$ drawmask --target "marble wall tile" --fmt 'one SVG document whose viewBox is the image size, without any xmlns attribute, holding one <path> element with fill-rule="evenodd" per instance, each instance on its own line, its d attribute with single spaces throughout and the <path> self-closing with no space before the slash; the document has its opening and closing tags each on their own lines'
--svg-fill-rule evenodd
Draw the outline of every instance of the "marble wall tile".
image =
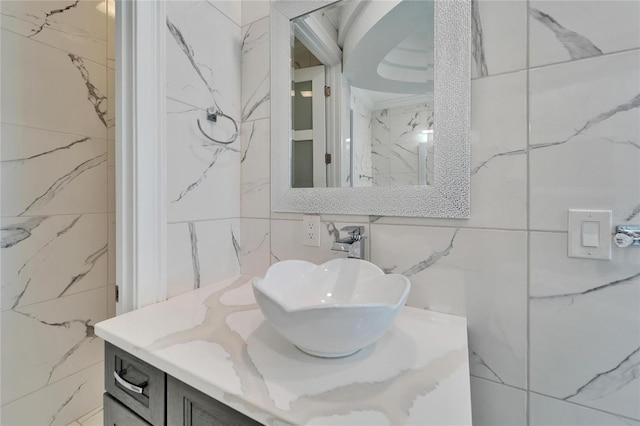
<svg viewBox="0 0 640 426">
<path fill-rule="evenodd" d="M 241 25 L 242 18 L 241 16 L 242 12 L 242 8 L 241 1 L 233 0 L 205 0 L 210 4 L 221 12 L 229 19 L 239 26 Z"/>
<path fill-rule="evenodd" d="M 471 393 L 473 424 L 475 426 L 506 426 L 527 425 L 527 393 L 522 390 L 499 384 L 486 380 L 475 377 L 471 377 Z"/>
<path fill-rule="evenodd" d="M 527 53 L 527 43 L 526 22 L 527 16 L 526 1 L 521 1 L 472 0 L 472 78 L 478 78 L 518 70 L 526 69 Z"/>
<path fill-rule="evenodd" d="M 108 67 L 107 70 L 107 112 L 106 116 L 107 126 L 107 140 L 115 140 L 116 136 L 115 117 L 116 102 L 115 87 L 115 68 Z"/>
<path fill-rule="evenodd" d="M 111 318 L 116 316 L 116 286 L 114 285 L 108 285 L 107 290 L 107 318 Z"/>
<path fill-rule="evenodd" d="M 2 405 L 6 404 L 99 362 L 102 358 L 103 342 L 94 335 L 93 325 L 107 317 L 107 307 L 105 302 L 108 288 L 104 287 L 41 303 L 17 308 L 2 312 L 2 341 L 3 345 L 2 364 Z"/>
<path fill-rule="evenodd" d="M 346 151 L 343 149 L 342 162 L 348 165 L 342 169 L 346 171 L 347 176 L 342 178 L 346 181 L 341 183 L 342 186 L 369 187 L 373 185 L 374 177 L 372 169 L 372 148 L 371 111 L 360 102 L 352 92 L 351 97 L 351 113 L 352 117 L 351 130 L 351 139 L 350 150 Z M 354 166 L 349 174 L 349 162 Z M 354 158 L 351 162 L 351 154 Z"/>
<path fill-rule="evenodd" d="M 106 140 L 7 124 L 3 124 L 1 129 L 2 143 L 2 216 L 30 216 L 56 214 L 105 212 L 107 208 L 107 200 L 104 190 L 107 185 L 107 145 Z"/>
<path fill-rule="evenodd" d="M 247 25 L 270 15 L 270 0 L 244 0 L 241 2 L 242 22 L 242 26 Z"/>
<path fill-rule="evenodd" d="M 527 155 L 527 105 L 526 92 L 527 77 L 524 71 L 472 81 L 472 132 L 471 201 L 473 212 L 466 226 L 515 229 L 526 229 L 527 219 L 527 177 L 526 173 Z"/>
<path fill-rule="evenodd" d="M 115 69 L 116 54 L 115 25 L 115 12 L 116 4 L 115 0 L 106 0 L 108 10 L 107 21 L 107 64 L 108 68 Z"/>
<path fill-rule="evenodd" d="M 471 374 L 504 384 L 526 388 L 527 312 L 526 277 L 527 241 L 526 232 L 382 225 L 371 224 L 372 253 L 371 260 L 386 271 L 403 274 L 411 279 L 412 287 L 407 304 L 411 306 L 460 315 L 466 315 L 468 320 Z"/>
<path fill-rule="evenodd" d="M 243 123 L 241 133 L 242 140 L 241 169 L 241 216 L 255 218 L 269 218 L 270 213 L 270 119 L 262 119 Z"/>
<path fill-rule="evenodd" d="M 432 129 L 434 123 L 433 116 L 433 107 L 431 103 L 421 103 L 413 105 L 390 108 L 375 111 L 371 114 L 369 125 L 371 135 L 363 135 L 367 139 L 372 141 L 369 155 L 369 149 L 359 155 L 367 160 L 355 160 L 358 164 L 363 163 L 364 169 L 371 168 L 372 186 L 417 185 L 421 183 L 418 175 L 419 169 L 419 143 L 426 140 L 426 136 L 422 132 Z M 358 182 L 358 175 L 354 182 Z M 361 184 L 356 186 L 369 186 Z M 359 153 L 356 151 L 356 159 Z M 367 161 L 371 162 L 370 166 Z"/>
<path fill-rule="evenodd" d="M 640 51 L 636 51 L 595 58 L 532 70 L 530 74 L 530 202 L 531 228 L 537 230 L 567 230 L 567 210 L 571 208 L 612 209 L 615 224 L 640 224 L 640 180 L 637 175 L 640 162 L 640 121 L 637 116 L 640 105 Z"/>
<path fill-rule="evenodd" d="M 107 144 L 107 211 L 110 213 L 115 213 L 116 209 L 116 201 L 115 176 L 116 172 L 115 157 L 115 140 L 108 140 Z"/>
<path fill-rule="evenodd" d="M 242 121 L 265 118 L 270 116 L 270 63 L 269 50 L 270 52 L 269 18 L 266 17 L 242 27 Z"/>
<path fill-rule="evenodd" d="M 102 404 L 102 395 L 104 391 L 104 363 L 100 362 L 94 365 L 47 386 L 18 400 L 2 406 L 1 423 L 5 425 L 41 425 L 64 426 L 83 415 L 91 408 Z"/>
<path fill-rule="evenodd" d="M 586 58 L 640 47 L 640 4 L 636 1 L 613 0 L 603 1 L 556 1 L 532 0 L 529 5 L 530 50 L 529 54 L 531 67 Z"/>
<path fill-rule="evenodd" d="M 240 28 L 226 16 L 210 3 L 205 1 L 167 1 L 166 57 L 167 61 L 167 97 L 204 109 L 214 106 L 237 121 L 240 117 L 241 70 L 240 51 Z M 223 4 L 227 2 L 211 2 Z"/>
<path fill-rule="evenodd" d="M 250 219 L 242 218 L 240 221 L 241 237 L 239 243 L 238 250 L 241 266 L 241 273 L 257 276 L 263 276 L 271 264 L 270 245 L 270 221 L 267 219 Z"/>
<path fill-rule="evenodd" d="M 167 275 L 168 285 L 168 297 L 172 297 L 183 292 L 209 284 L 240 273 L 240 219 L 228 219 L 226 220 L 216 220 L 169 224 L 167 236 L 167 257 L 172 260 L 168 265 Z"/>
<path fill-rule="evenodd" d="M 531 236 L 530 328 L 530 390 L 561 399 L 640 420 L 640 380 L 637 375 L 640 362 L 640 323 L 637 316 L 640 311 L 640 258 L 635 251 L 614 247 L 611 262 L 567 258 L 567 235 L 563 233 L 547 233 L 533 232 Z"/>
<path fill-rule="evenodd" d="M 527 149 L 526 72 L 522 71 L 472 81 L 471 188 L 471 196 L 472 214 L 469 220 L 457 220 L 417 218 L 373 217 L 376 223 L 494 228 L 507 229 L 527 229 Z"/>
<path fill-rule="evenodd" d="M 2 270 L 2 311 L 20 308 L 36 303 L 86 291 L 105 286 L 107 282 L 107 214 L 75 215 L 40 216 L 27 218 L 2 218 L 2 248 L 1 252 Z"/>
<path fill-rule="evenodd" d="M 594 426 L 624 426 L 631 425 L 636 426 L 640 425 L 638 421 L 595 410 L 533 393 L 530 393 L 530 426 L 562 426 L 571 425 Z"/>
<path fill-rule="evenodd" d="M 240 176 L 241 142 L 239 137 L 232 145 L 221 145 L 212 143 L 201 134 L 197 126 L 196 119 L 204 120 L 204 111 L 179 102 L 167 99 L 167 195 L 168 209 L 167 214 L 169 222 L 238 217 L 240 212 Z M 207 122 L 202 126 L 210 126 Z"/>
<path fill-rule="evenodd" d="M 4 68 L 1 77 L 3 123 L 8 123 L 104 139 L 106 135 L 106 90 L 107 86 L 106 67 L 75 54 L 65 52 L 2 29 L 2 64 L 12 64 Z"/>
<path fill-rule="evenodd" d="M 361 222 L 335 222 L 329 218 L 321 217 L 320 247 L 303 246 L 302 241 L 302 220 L 271 220 L 271 263 L 275 263 L 282 260 L 295 259 L 301 259 L 318 264 L 320 264 L 335 258 L 346 258 L 348 253 L 344 252 L 332 251 L 331 247 L 337 236 L 343 237 L 348 234 L 339 231 L 345 226 L 358 225 L 365 225 L 365 230 L 364 235 L 370 237 L 365 240 L 365 257 L 369 259 L 371 237 L 368 224 Z"/>
<path fill-rule="evenodd" d="M 105 50 L 107 45 L 107 24 L 104 13 L 96 8 L 102 1 L 87 1 L 41 0 L 39 1 L 4 1 L 0 4 L 1 22 L 1 27 L 12 32 L 67 52 L 75 54 L 100 64 L 106 64 Z"/>
</svg>

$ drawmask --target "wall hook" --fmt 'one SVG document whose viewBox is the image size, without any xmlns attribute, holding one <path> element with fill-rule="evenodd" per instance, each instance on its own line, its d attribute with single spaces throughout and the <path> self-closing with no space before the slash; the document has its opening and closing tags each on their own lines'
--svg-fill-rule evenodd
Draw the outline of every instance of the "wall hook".
<svg viewBox="0 0 640 426">
<path fill-rule="evenodd" d="M 228 141 L 220 141 L 211 137 L 203 130 L 199 119 L 197 119 L 197 125 L 202 134 L 208 139 L 215 143 L 224 145 L 228 145 L 236 141 L 238 134 L 238 127 L 236 121 L 231 117 L 225 114 L 221 111 L 213 107 L 209 107 L 211 108 L 207 108 L 206 113 L 207 120 L 216 123 L 219 117 L 223 117 L 229 119 L 233 123 L 234 127 L 234 133 Z"/>
</svg>

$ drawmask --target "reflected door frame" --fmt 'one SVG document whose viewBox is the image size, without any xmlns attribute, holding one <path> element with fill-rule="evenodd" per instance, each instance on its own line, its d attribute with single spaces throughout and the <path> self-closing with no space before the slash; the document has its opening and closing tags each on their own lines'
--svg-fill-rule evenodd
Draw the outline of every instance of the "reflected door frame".
<svg viewBox="0 0 640 426">
<path fill-rule="evenodd" d="M 313 188 L 327 187 L 327 167 L 325 163 L 325 153 L 327 153 L 326 133 L 325 102 L 324 88 L 325 86 L 325 67 L 322 65 L 299 69 L 294 70 L 294 83 L 308 81 L 312 81 L 312 129 L 308 130 L 292 130 L 292 144 L 298 141 L 309 140 L 313 140 Z"/>
</svg>

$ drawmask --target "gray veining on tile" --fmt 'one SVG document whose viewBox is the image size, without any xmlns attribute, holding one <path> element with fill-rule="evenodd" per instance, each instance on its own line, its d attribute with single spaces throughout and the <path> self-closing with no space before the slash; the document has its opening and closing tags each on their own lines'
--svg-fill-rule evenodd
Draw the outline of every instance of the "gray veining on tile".
<svg viewBox="0 0 640 426">
<path fill-rule="evenodd" d="M 46 384 L 50 383 L 55 372 L 58 367 L 62 366 L 66 362 L 68 358 L 72 356 L 84 343 L 93 341 L 96 337 L 94 331 L 94 326 L 89 324 L 91 321 L 90 319 L 83 322 L 85 327 L 85 335 L 64 354 L 52 367 L 49 374 Z"/>
<path fill-rule="evenodd" d="M 576 297 L 611 288 L 620 285 L 633 284 L 635 285 L 640 284 L 640 281 L 634 281 L 640 277 L 640 272 L 635 274 L 628 277 L 623 278 L 598 286 L 590 288 L 581 292 L 566 293 L 560 294 L 556 294 L 540 296 L 531 296 L 530 299 L 533 300 L 546 300 L 564 298 L 571 298 L 572 300 Z"/>
<path fill-rule="evenodd" d="M 30 214 L 32 211 L 37 210 L 49 202 L 72 181 L 85 172 L 106 162 L 107 160 L 107 153 L 104 153 L 84 162 L 63 176 L 57 179 L 47 190 L 32 201 L 18 216 L 24 216 Z"/>
<path fill-rule="evenodd" d="M 472 35 L 473 39 L 472 50 L 473 59 L 475 63 L 478 77 L 483 77 L 488 75 L 488 70 L 484 51 L 482 25 L 479 10 L 478 0 L 472 0 L 471 4 L 472 10 Z"/>
<path fill-rule="evenodd" d="M 175 199 L 171 200 L 171 203 L 176 203 L 183 199 L 189 193 L 200 185 L 207 177 L 209 171 L 214 167 L 220 156 L 220 154 L 228 150 L 221 147 L 220 148 L 216 148 L 212 154 L 212 160 L 207 166 L 201 173 L 200 177 L 195 181 L 190 184 L 179 193 Z"/>
<path fill-rule="evenodd" d="M 640 107 L 640 94 L 638 94 L 628 102 L 621 104 L 594 117 L 585 122 L 584 125 L 567 138 L 560 141 L 556 141 L 552 142 L 531 144 L 530 149 L 537 149 L 560 145 L 567 143 L 576 137 L 588 131 L 592 127 L 600 123 L 609 119 L 619 113 L 625 112 L 636 108 Z M 637 145 L 631 141 L 631 145 Z"/>
<path fill-rule="evenodd" d="M 87 88 L 89 101 L 93 106 L 96 113 L 101 122 L 107 127 L 106 117 L 107 111 L 107 97 L 101 93 L 91 81 L 89 72 L 84 64 L 84 60 L 78 56 L 73 54 L 68 54 L 69 57 L 75 67 L 79 70 Z"/>
<path fill-rule="evenodd" d="M 630 221 L 640 214 L 640 204 L 638 204 L 630 213 L 625 219 L 626 223 Z"/>
<path fill-rule="evenodd" d="M 535 8 L 529 7 L 529 15 L 544 25 L 555 34 L 555 36 L 568 52 L 572 60 L 601 55 L 602 51 L 596 46 L 586 37 L 573 31 L 564 27 L 551 16 Z"/>
<path fill-rule="evenodd" d="M 193 49 L 187 42 L 179 29 L 170 21 L 169 17 L 166 17 L 166 23 L 167 27 L 173 38 L 179 46 L 189 61 L 198 76 L 202 81 L 210 94 L 214 106 L 217 111 L 221 111 L 221 110 L 216 101 L 216 92 L 204 76 L 200 67 L 200 64 L 195 59 L 195 54 Z"/>
<path fill-rule="evenodd" d="M 254 136 L 256 124 L 257 123 L 253 122 L 252 125 L 250 134 L 246 144 L 246 148 L 244 149 L 242 154 L 241 161 L 239 162 L 243 163 L 245 160 L 249 151 Z"/>
<path fill-rule="evenodd" d="M 243 121 L 265 118 L 270 116 L 270 97 L 271 99 L 269 60 L 269 16 L 242 27 L 243 34 L 241 45 L 242 77 L 242 105 L 241 116 Z"/>
<path fill-rule="evenodd" d="M 23 163 L 26 161 L 30 160 L 51 154 L 59 151 L 68 150 L 74 146 L 92 140 L 88 137 L 83 137 L 68 144 L 64 146 L 45 151 L 37 154 L 26 157 L 7 160 L 2 160 L 2 163 L 6 164 L 17 163 Z"/>
<path fill-rule="evenodd" d="M 38 34 L 43 30 L 45 26 L 49 26 L 52 24 L 46 19 L 56 14 L 62 13 L 66 11 L 76 7 L 80 0 L 76 0 L 76 1 L 65 7 L 64 8 L 54 9 L 49 12 L 45 13 L 45 20 L 38 29 L 32 31 L 34 32 L 28 37 L 32 37 Z"/>
<path fill-rule="evenodd" d="M 239 267 L 241 264 L 241 248 L 239 243 L 233 231 L 233 227 L 231 225 L 230 233 L 231 231 L 231 238 L 236 258 Z"/>
<path fill-rule="evenodd" d="M 62 291 L 57 297 L 62 297 L 72 286 L 82 279 L 91 272 L 101 257 L 106 255 L 108 248 L 107 243 L 101 248 L 87 257 L 84 263 L 87 267 L 86 270 L 72 277 L 69 283 Z"/>
<path fill-rule="evenodd" d="M 528 149 L 520 149 L 518 150 L 503 152 L 491 155 L 488 159 L 481 162 L 470 171 L 472 176 L 478 173 L 482 169 L 488 167 L 488 163 L 490 163 L 493 159 L 506 156 L 522 155 L 528 153 Z"/>
<path fill-rule="evenodd" d="M 31 233 L 35 228 L 39 226 L 46 217 L 33 217 L 14 225 L 3 226 L 2 231 L 1 248 L 9 248 L 19 243 L 32 235 Z M 74 222 L 69 226 L 73 226 Z"/>
<path fill-rule="evenodd" d="M 80 391 L 82 387 L 87 383 L 85 382 L 81 384 L 76 388 L 76 389 L 62 404 L 53 415 L 49 423 L 49 426 L 52 426 L 61 412 L 73 399 Z"/>
<path fill-rule="evenodd" d="M 505 383 L 496 372 L 494 369 L 492 369 L 482 357 L 470 347 L 469 350 L 469 361 L 471 365 L 479 365 L 490 372 L 491 376 L 495 378 L 499 383 L 503 384 Z"/>
<path fill-rule="evenodd" d="M 242 121 L 246 121 L 249 120 L 256 110 L 261 106 L 266 103 L 270 101 L 270 92 L 265 93 L 260 98 L 258 91 L 261 88 L 259 87 L 249 97 L 249 101 L 243 106 L 242 111 Z M 259 86 L 262 86 L 268 81 L 269 75 L 264 77 Z"/>
<path fill-rule="evenodd" d="M 443 257 L 449 256 L 454 247 L 454 242 L 458 233 L 460 230 L 458 227 L 454 232 L 449 244 L 446 248 L 440 251 L 437 251 L 432 254 L 426 259 L 414 265 L 401 273 L 409 278 L 410 277 L 428 268 L 437 262 Z"/>
<path fill-rule="evenodd" d="M 200 262 L 198 248 L 198 239 L 196 229 L 196 223 L 192 222 L 189 222 L 188 225 L 191 247 L 191 255 L 193 267 L 194 284 L 194 288 L 200 288 L 201 283 L 200 272 Z"/>
<path fill-rule="evenodd" d="M 600 399 L 604 396 L 617 392 L 622 388 L 628 385 L 633 381 L 637 379 L 640 374 L 640 347 L 638 347 L 618 364 L 609 370 L 596 374 L 593 378 L 577 389 L 574 393 L 561 399 L 568 401 L 573 400 L 575 401 Z"/>
<path fill-rule="evenodd" d="M 104 238 L 105 215 L 57 215 L 28 218 L 4 218 L 2 226 L 3 239 L 2 256 L 3 267 L 2 282 L 2 310 L 9 309 L 57 298 L 70 294 L 105 285 L 107 244 Z"/>
</svg>

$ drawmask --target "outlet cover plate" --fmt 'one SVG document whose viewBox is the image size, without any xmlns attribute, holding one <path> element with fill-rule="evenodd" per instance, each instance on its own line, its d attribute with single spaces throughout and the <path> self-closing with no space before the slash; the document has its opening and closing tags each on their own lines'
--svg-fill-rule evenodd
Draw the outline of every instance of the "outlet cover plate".
<svg viewBox="0 0 640 426">
<path fill-rule="evenodd" d="M 321 224 L 319 215 L 304 215 L 303 218 L 302 241 L 303 245 L 308 246 L 316 247 L 320 247 L 320 228 Z"/>
</svg>

